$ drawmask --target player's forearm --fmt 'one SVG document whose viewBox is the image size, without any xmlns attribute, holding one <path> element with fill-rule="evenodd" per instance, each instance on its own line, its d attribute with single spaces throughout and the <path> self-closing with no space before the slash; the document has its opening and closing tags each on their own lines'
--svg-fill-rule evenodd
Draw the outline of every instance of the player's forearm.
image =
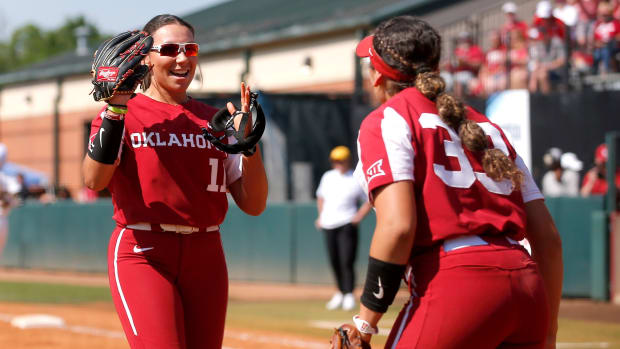
<svg viewBox="0 0 620 349">
<path fill-rule="evenodd" d="M 374 327 L 378 327 L 378 323 L 383 315 L 383 313 L 376 312 L 368 308 L 362 304 L 360 304 L 360 312 L 359 316 L 363 319 L 369 323 Z M 371 334 L 363 334 L 362 332 L 362 339 L 367 342 L 370 342 L 371 338 Z"/>
<path fill-rule="evenodd" d="M 242 159 L 243 175 L 241 179 L 242 193 L 241 202 L 237 202 L 237 203 L 243 211 L 251 215 L 259 215 L 265 210 L 268 193 L 268 183 L 265 170 L 263 165 L 261 152 L 257 145 L 256 153 L 252 156 L 248 157 L 244 156 Z"/>
<path fill-rule="evenodd" d="M 90 189 L 96 191 L 100 191 L 107 187 L 113 175 L 117 165 L 111 164 L 113 165 L 105 164 L 91 159 L 87 154 L 83 160 L 82 171 L 85 185 Z"/>
</svg>

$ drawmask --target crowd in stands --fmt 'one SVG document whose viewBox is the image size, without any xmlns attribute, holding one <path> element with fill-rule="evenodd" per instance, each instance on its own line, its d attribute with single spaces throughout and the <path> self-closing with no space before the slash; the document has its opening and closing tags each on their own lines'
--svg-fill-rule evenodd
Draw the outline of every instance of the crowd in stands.
<svg viewBox="0 0 620 349">
<path fill-rule="evenodd" d="M 596 148 L 594 154 L 594 165 L 584 174 L 580 185 L 580 173 L 583 169 L 583 164 L 574 153 L 569 152 L 563 153 L 559 148 L 555 147 L 548 150 L 543 157 L 543 161 L 548 170 L 544 175 L 542 179 L 542 191 L 545 197 L 574 197 L 579 196 L 586 197 L 594 195 L 606 195 L 608 191 L 607 169 L 608 155 L 607 145 L 603 143 Z M 616 170 L 615 181 L 617 190 L 620 190 L 620 166 Z"/>
<path fill-rule="evenodd" d="M 442 63 L 442 75 L 456 95 L 485 96 L 506 89 L 528 89 L 532 92 L 548 93 L 572 76 L 605 75 L 620 72 L 620 0 L 555 0 L 538 2 L 534 13 L 530 19 L 519 18 L 517 14 L 517 5 L 512 2 L 503 3 L 502 10 L 505 16 L 505 22 L 501 28 L 489 34 L 485 41 L 489 43 L 486 52 L 475 42 L 471 33 L 463 32 L 458 35 L 452 53 L 447 61 Z"/>
<path fill-rule="evenodd" d="M 6 161 L 8 152 L 7 148 L 4 144 L 0 143 L 0 222 L 2 216 L 6 215 L 11 208 L 25 203 L 34 201 L 44 203 L 49 203 L 67 200 L 75 200 L 83 202 L 92 201 L 97 199 L 89 197 L 83 198 L 81 193 L 74 198 L 69 189 L 65 186 L 60 185 L 56 186 L 52 185 L 48 185 L 46 181 L 41 181 L 27 171 L 25 172 L 15 172 L 15 169 L 9 169 Z"/>
</svg>

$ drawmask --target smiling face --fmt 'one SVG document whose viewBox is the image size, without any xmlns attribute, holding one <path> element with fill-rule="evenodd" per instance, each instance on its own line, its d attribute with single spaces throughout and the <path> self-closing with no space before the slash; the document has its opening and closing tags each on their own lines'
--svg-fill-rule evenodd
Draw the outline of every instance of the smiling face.
<svg viewBox="0 0 620 349">
<path fill-rule="evenodd" d="M 160 94 L 167 95 L 179 101 L 183 101 L 186 97 L 186 91 L 194 76 L 197 63 L 199 57 L 187 57 L 182 49 L 175 57 L 163 56 L 159 53 L 155 51 L 151 51 L 144 61 L 153 68 L 151 70 L 152 78 L 149 90 L 154 89 Z M 179 24 L 168 24 L 157 29 L 152 35 L 154 41 L 153 46 L 159 46 L 166 43 L 185 43 L 194 42 L 194 37 L 189 28 Z"/>
</svg>

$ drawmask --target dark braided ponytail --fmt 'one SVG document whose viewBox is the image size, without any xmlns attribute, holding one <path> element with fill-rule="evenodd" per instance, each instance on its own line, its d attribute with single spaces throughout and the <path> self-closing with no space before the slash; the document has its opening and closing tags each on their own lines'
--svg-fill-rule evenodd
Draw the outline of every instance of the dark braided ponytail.
<svg viewBox="0 0 620 349">
<path fill-rule="evenodd" d="M 523 175 L 513 161 L 499 149 L 490 149 L 486 135 L 480 126 L 475 122 L 466 118 L 466 109 L 463 103 L 453 96 L 445 92 L 445 83 L 437 71 L 440 58 L 441 46 L 441 38 L 434 28 L 424 21 L 410 16 L 400 16 L 388 20 L 380 24 L 376 29 L 374 34 L 373 45 L 376 51 L 387 64 L 403 73 L 412 77 L 410 81 L 394 81 L 386 78 L 385 87 L 388 94 L 394 95 L 408 87 L 415 87 L 426 97 L 435 102 L 441 120 L 457 132 L 463 145 L 469 150 L 475 153 L 482 153 L 482 165 L 485 172 L 490 178 L 496 181 L 507 179 L 511 181 L 514 188 L 519 189 L 523 179 Z"/>
</svg>

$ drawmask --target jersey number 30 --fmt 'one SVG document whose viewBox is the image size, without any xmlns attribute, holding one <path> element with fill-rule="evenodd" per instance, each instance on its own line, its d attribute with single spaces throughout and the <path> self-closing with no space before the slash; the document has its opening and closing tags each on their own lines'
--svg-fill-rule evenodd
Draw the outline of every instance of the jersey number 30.
<svg viewBox="0 0 620 349">
<path fill-rule="evenodd" d="M 444 140 L 443 144 L 446 156 L 456 158 L 460 166 L 460 171 L 451 171 L 446 169 L 444 165 L 433 163 L 434 173 L 448 186 L 458 188 L 470 188 L 477 179 L 489 192 L 504 195 L 509 195 L 513 190 L 511 181 L 505 180 L 497 182 L 488 177 L 485 172 L 478 172 L 474 171 L 466 155 L 459 137 L 457 133 L 443 122 L 438 115 L 429 113 L 424 113 L 420 116 L 419 121 L 422 127 L 432 129 L 442 128 L 448 132 L 451 140 Z M 502 137 L 498 129 L 488 122 L 478 123 L 483 130 L 491 139 L 495 148 L 499 149 L 507 155 L 509 154 L 507 146 Z"/>
</svg>

